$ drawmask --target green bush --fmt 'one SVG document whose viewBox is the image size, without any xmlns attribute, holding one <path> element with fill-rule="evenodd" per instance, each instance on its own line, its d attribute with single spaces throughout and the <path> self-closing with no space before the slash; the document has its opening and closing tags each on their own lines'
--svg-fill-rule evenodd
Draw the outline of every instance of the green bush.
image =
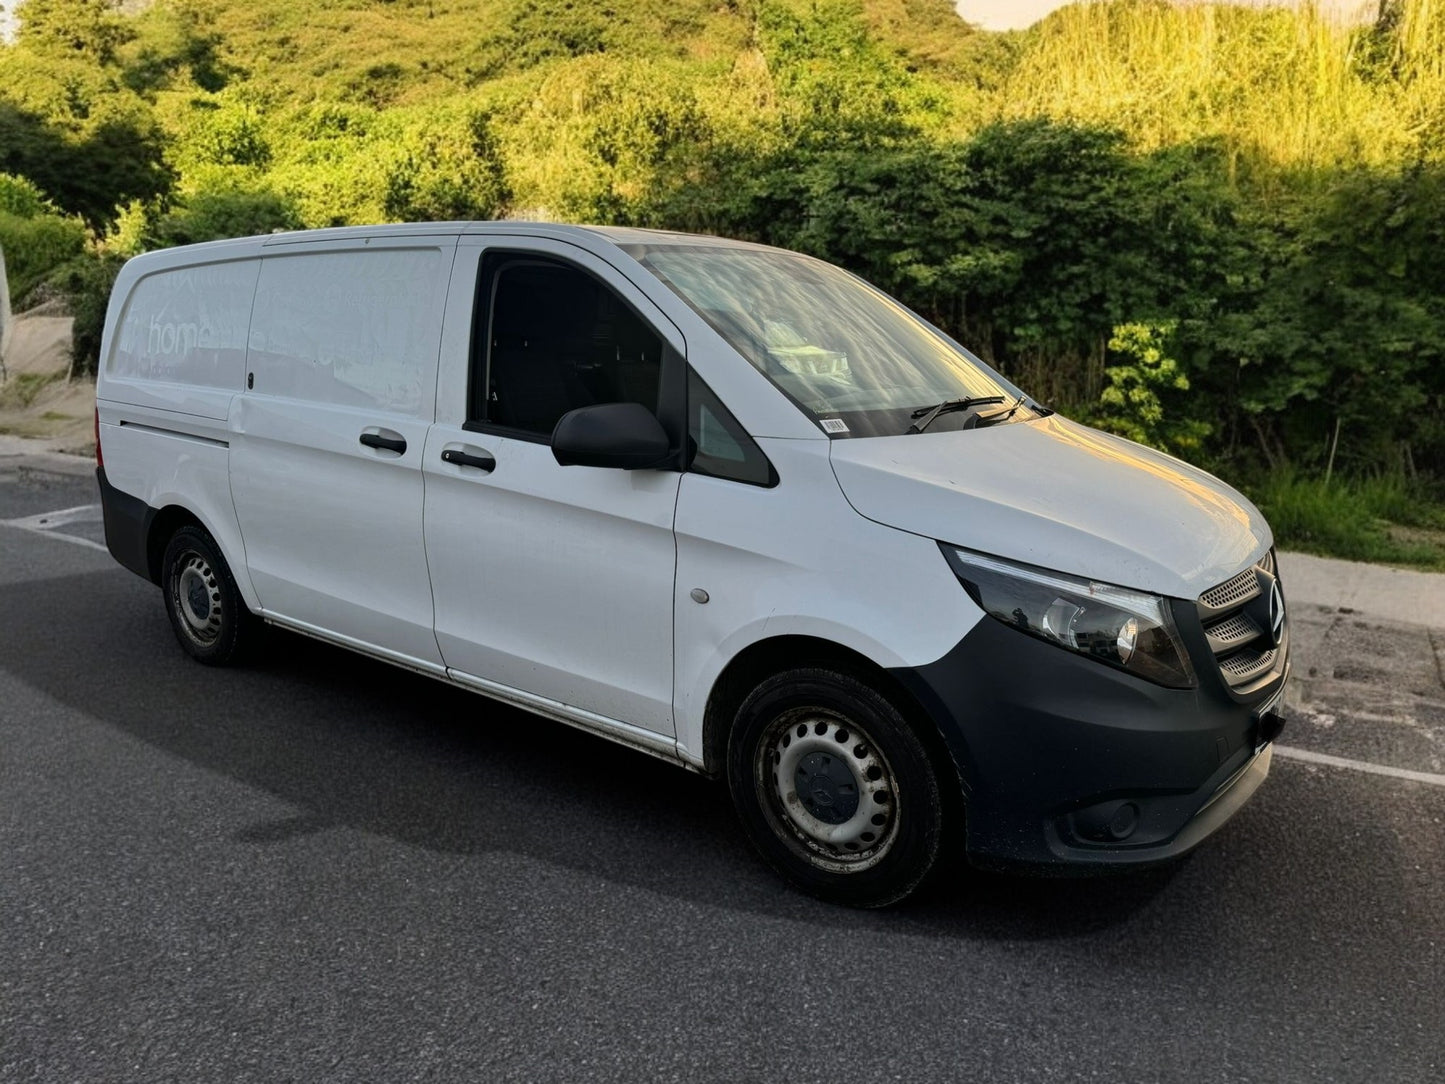
<svg viewBox="0 0 1445 1084">
<path fill-rule="evenodd" d="M 19 309 L 30 292 L 58 267 L 82 253 L 87 239 L 86 229 L 79 220 L 47 214 L 26 218 L 0 210 L 0 249 L 4 254 L 12 308 Z"/>
<path fill-rule="evenodd" d="M 47 281 L 54 290 L 66 297 L 70 311 L 74 318 L 72 352 L 76 372 L 91 375 L 96 373 L 105 318 L 111 290 L 124 259 L 112 254 L 102 255 L 86 254 L 70 261 L 53 272 Z"/>
<path fill-rule="evenodd" d="M 510 196 L 489 115 L 474 110 L 459 116 L 440 115 L 409 128 L 393 145 L 385 168 L 384 213 L 390 221 L 433 221 L 489 219 L 498 213 Z"/>
<path fill-rule="evenodd" d="M 301 222 L 292 201 L 269 189 L 224 189 L 202 190 L 188 198 L 184 203 L 154 218 L 143 235 L 146 248 L 168 247 L 219 239 L 249 236 L 300 228 Z"/>
<path fill-rule="evenodd" d="M 6 173 L 0 173 L 0 213 L 7 213 L 23 219 L 31 219 L 47 213 L 53 214 L 56 210 L 38 187 L 25 177 Z"/>
<path fill-rule="evenodd" d="M 1082 413 L 1082 420 L 1141 443 L 1181 456 L 1197 455 L 1209 430 L 1207 423 L 1185 416 L 1181 394 L 1190 388 L 1189 380 L 1171 354 L 1176 325 L 1135 323 L 1117 326 L 1108 344 L 1111 362 L 1104 371 L 1106 385 L 1100 394 L 1097 407 Z"/>
</svg>

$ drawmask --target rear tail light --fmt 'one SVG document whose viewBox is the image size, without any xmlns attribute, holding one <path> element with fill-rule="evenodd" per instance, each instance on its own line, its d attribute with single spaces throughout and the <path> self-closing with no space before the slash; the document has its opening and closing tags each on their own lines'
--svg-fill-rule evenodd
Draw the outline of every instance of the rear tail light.
<svg viewBox="0 0 1445 1084">
<path fill-rule="evenodd" d="M 103 468 L 103 458 L 100 440 L 99 418 L 98 407 L 94 411 L 95 455 L 97 468 Z"/>
</svg>

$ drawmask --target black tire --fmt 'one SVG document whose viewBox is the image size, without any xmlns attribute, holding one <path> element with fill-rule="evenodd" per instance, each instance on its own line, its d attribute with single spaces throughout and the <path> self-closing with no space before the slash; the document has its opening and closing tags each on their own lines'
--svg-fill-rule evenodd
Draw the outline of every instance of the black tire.
<svg viewBox="0 0 1445 1084">
<path fill-rule="evenodd" d="M 904 899 L 925 881 L 939 856 L 945 827 L 944 803 L 937 770 L 925 746 L 897 708 L 874 689 L 845 674 L 822 668 L 804 668 L 774 675 L 760 684 L 741 704 L 729 741 L 726 772 L 733 801 L 749 839 L 774 870 L 813 896 L 857 907 L 882 907 Z"/>
<path fill-rule="evenodd" d="M 239 661 L 248 655 L 261 634 L 260 622 L 247 609 L 227 564 L 213 538 L 200 526 L 189 525 L 179 528 L 168 542 L 162 561 L 161 583 L 166 610 L 178 642 L 189 655 L 207 665 L 226 665 Z"/>
</svg>

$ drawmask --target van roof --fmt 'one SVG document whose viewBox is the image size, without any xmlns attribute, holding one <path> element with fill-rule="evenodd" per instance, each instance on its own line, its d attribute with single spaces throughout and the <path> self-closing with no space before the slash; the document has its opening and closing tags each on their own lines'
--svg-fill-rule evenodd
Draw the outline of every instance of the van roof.
<svg viewBox="0 0 1445 1084">
<path fill-rule="evenodd" d="M 219 240 L 153 250 L 133 258 L 130 275 L 184 267 L 197 263 L 254 257 L 269 249 L 371 238 L 473 235 L 523 236 L 549 238 L 594 247 L 599 240 L 622 248 L 635 245 L 684 245 L 693 247 L 742 248 L 763 249 L 768 246 L 706 235 L 628 227 L 581 225 L 526 221 L 500 220 L 379 224 L 281 232 L 265 235 Z"/>
<path fill-rule="evenodd" d="M 569 224 L 518 220 L 401 223 L 355 226 L 280 232 L 261 238 L 265 247 L 333 240 L 343 240 L 360 236 L 381 237 L 464 234 L 502 234 L 521 233 L 532 236 L 549 236 L 561 239 L 576 239 L 580 234 L 600 237 L 619 245 L 638 244 L 671 244 L 733 246 L 744 246 L 750 243 L 713 236 L 643 228 Z"/>
</svg>

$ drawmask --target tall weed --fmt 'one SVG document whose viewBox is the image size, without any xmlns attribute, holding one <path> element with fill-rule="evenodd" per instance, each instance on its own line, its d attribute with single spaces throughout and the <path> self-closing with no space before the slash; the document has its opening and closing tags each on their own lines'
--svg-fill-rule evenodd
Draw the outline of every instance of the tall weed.
<svg viewBox="0 0 1445 1084">
<path fill-rule="evenodd" d="M 1241 155 L 1264 166 L 1319 167 L 1390 164 L 1419 151 L 1424 126 L 1440 113 L 1445 84 L 1442 39 L 1445 29 L 1436 0 L 1397 0 L 1374 26 L 1360 27 L 1335 19 L 1310 2 L 1297 9 L 1166 3 L 1161 0 L 1114 0 L 1069 4 L 1034 29 L 1035 39 L 1005 85 L 1000 104 L 1005 113 L 1120 125 L 1148 149 L 1208 136 L 1225 136 Z"/>
</svg>

